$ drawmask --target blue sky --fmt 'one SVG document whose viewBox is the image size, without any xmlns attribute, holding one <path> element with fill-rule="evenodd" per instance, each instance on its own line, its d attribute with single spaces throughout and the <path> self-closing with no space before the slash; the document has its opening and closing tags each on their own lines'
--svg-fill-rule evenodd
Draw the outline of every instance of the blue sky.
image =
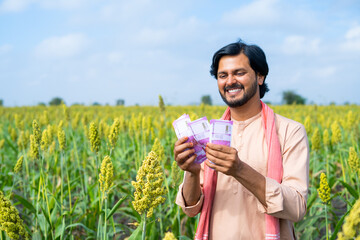
<svg viewBox="0 0 360 240">
<path fill-rule="evenodd" d="M 259 45 L 266 53 L 270 71 L 266 80 L 270 89 L 264 100 L 280 104 L 283 90 L 293 90 L 307 99 L 308 103 L 327 104 L 334 102 L 341 105 L 345 102 L 360 104 L 360 95 L 357 87 L 360 82 L 360 0 L 321 1 L 305 0 L 210 1 L 202 0 L 195 1 L 135 0 L 130 1 L 106 0 L 0 0 L 0 97 L 6 106 L 36 105 L 40 102 L 48 103 L 54 96 L 62 97 L 67 104 L 79 103 L 90 104 L 94 102 L 113 105 L 117 99 L 124 99 L 126 105 L 157 105 L 159 93 L 169 105 L 198 104 L 202 95 L 211 95 L 214 104 L 223 104 L 218 92 L 216 81 L 209 74 L 211 59 L 214 52 L 226 44 L 242 39 L 246 42 Z"/>
</svg>

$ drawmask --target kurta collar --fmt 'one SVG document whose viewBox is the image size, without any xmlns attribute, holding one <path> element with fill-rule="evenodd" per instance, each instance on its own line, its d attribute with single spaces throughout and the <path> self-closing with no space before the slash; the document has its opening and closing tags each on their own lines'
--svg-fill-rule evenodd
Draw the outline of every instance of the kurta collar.
<svg viewBox="0 0 360 240">
<path fill-rule="evenodd" d="M 259 112 L 259 113 L 252 117 L 248 119 L 243 121 L 239 121 L 235 120 L 231 117 L 232 122 L 233 120 L 233 125 L 235 125 L 243 127 L 243 128 L 247 126 L 251 123 L 257 119 L 261 117 L 262 113 L 262 111 Z"/>
</svg>

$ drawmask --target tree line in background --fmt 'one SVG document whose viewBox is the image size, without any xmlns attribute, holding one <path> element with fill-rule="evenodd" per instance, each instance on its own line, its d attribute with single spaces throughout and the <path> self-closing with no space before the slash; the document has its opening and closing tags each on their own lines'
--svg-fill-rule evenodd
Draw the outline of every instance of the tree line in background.
<svg viewBox="0 0 360 240">
<path fill-rule="evenodd" d="M 293 104 L 302 105 L 306 104 L 306 98 L 296 93 L 296 92 L 292 90 L 282 91 L 282 103 L 286 105 L 291 105 Z M 65 103 L 63 99 L 59 97 L 54 97 L 49 101 L 48 105 L 51 106 L 56 106 Z M 212 99 L 210 95 L 204 95 L 202 96 L 201 97 L 201 104 L 206 105 L 212 105 Z M 123 99 L 118 99 L 114 102 L 116 106 L 124 106 L 125 104 L 125 100 Z M 96 106 L 100 106 L 101 104 L 97 102 L 95 102 L 91 105 Z M 0 106 L 3 106 L 4 102 L 3 99 L 0 99 Z M 86 104 L 80 103 L 75 103 L 71 105 L 84 105 Z M 45 106 L 46 104 L 42 102 L 37 105 L 40 105 Z M 335 105 L 335 103 L 331 101 L 330 105 Z M 344 105 L 349 105 L 349 103 L 345 101 Z M 106 104 L 104 105 L 108 105 L 110 104 Z"/>
</svg>

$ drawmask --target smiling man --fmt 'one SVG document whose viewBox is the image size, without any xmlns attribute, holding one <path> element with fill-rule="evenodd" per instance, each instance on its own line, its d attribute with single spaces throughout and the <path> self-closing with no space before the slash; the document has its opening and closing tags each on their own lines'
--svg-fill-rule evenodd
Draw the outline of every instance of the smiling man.
<svg viewBox="0 0 360 240">
<path fill-rule="evenodd" d="M 187 137 L 177 140 L 174 148 L 175 160 L 180 168 L 185 172 L 184 182 L 180 185 L 176 202 L 188 216 L 194 216 L 201 213 L 195 239 L 296 239 L 294 232 L 293 223 L 302 219 L 306 212 L 306 206 L 308 187 L 309 148 L 305 129 L 301 124 L 276 114 L 265 104 L 260 100 L 268 90 L 265 80 L 268 73 L 268 67 L 265 55 L 261 48 L 255 45 L 248 45 L 240 41 L 224 46 L 214 54 L 210 72 L 217 80 L 220 95 L 228 107 L 223 115 L 222 119 L 233 121 L 233 127 L 231 147 L 208 143 L 206 149 L 207 160 L 201 165 L 194 163 L 195 158 L 193 144 L 187 141 Z"/>
</svg>

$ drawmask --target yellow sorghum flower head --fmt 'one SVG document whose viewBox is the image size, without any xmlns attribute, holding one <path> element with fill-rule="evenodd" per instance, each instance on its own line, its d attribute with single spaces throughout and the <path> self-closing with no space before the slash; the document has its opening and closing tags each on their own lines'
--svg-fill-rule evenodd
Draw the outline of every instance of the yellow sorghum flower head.
<svg viewBox="0 0 360 240">
<path fill-rule="evenodd" d="M 45 129 L 42 133 L 41 142 L 40 146 L 43 151 L 47 150 L 47 149 L 49 145 L 49 135 L 47 131 L 47 129 Z"/>
<path fill-rule="evenodd" d="M 347 115 L 347 117 L 346 126 L 348 130 L 352 129 L 353 125 L 354 127 L 355 121 L 355 117 L 352 111 L 350 110 Z"/>
<path fill-rule="evenodd" d="M 57 132 L 61 129 L 63 128 L 64 124 L 63 120 L 59 120 L 61 121 L 59 122 L 57 128 L 55 132 Z"/>
<path fill-rule="evenodd" d="M 33 128 L 33 133 L 34 139 L 37 145 L 41 144 L 40 143 L 41 137 L 41 133 L 40 128 L 36 120 L 33 120 L 32 126 Z"/>
<path fill-rule="evenodd" d="M 164 113 L 165 113 L 166 109 L 165 106 L 164 101 L 161 95 L 159 95 L 159 107 L 161 112 Z"/>
<path fill-rule="evenodd" d="M 64 104 L 62 105 L 63 109 L 66 122 L 67 121 L 71 120 L 70 119 L 70 112 L 68 107 Z"/>
<path fill-rule="evenodd" d="M 89 138 L 91 146 L 91 151 L 96 152 L 98 152 L 100 148 L 100 139 L 98 129 L 95 123 L 93 122 L 90 123 L 89 134 Z"/>
<path fill-rule="evenodd" d="M 319 150 L 320 148 L 320 142 L 321 142 L 319 129 L 317 127 L 314 131 L 313 135 L 311 139 L 312 145 L 312 149 L 315 150 Z"/>
<path fill-rule="evenodd" d="M 74 115 L 76 116 L 72 119 L 71 124 L 74 129 L 76 129 L 78 126 L 80 118 L 80 113 L 78 112 Z"/>
<path fill-rule="evenodd" d="M 159 161 L 160 161 L 160 163 L 164 161 L 165 160 L 165 156 L 164 149 L 160 142 L 158 138 L 155 138 L 155 141 L 151 150 L 152 151 L 154 151 L 157 156 Z"/>
<path fill-rule="evenodd" d="M 30 154 L 31 158 L 36 159 L 40 158 L 39 157 L 39 145 L 35 139 L 35 137 L 32 133 L 32 135 L 30 135 Z"/>
<path fill-rule="evenodd" d="M 164 195 L 166 194 L 166 191 L 162 184 L 164 180 L 164 175 L 161 168 L 159 160 L 154 151 L 151 151 L 143 162 L 137 173 L 136 182 L 132 180 L 132 184 L 135 188 L 134 195 L 135 199 L 132 203 L 136 211 L 141 215 L 145 213 L 148 218 L 152 216 L 154 208 L 165 201 Z"/>
<path fill-rule="evenodd" d="M 49 153 L 52 154 L 53 154 L 55 150 L 56 144 L 55 140 L 53 140 L 53 141 L 49 148 Z"/>
<path fill-rule="evenodd" d="M 65 150 L 66 146 L 66 138 L 64 130 L 60 130 L 59 128 L 58 135 L 57 133 L 58 137 L 59 145 L 61 150 Z"/>
<path fill-rule="evenodd" d="M 20 150 L 22 150 L 26 148 L 27 144 L 27 141 L 29 141 L 24 138 L 26 138 L 25 135 L 24 131 L 21 131 L 19 136 L 17 140 L 17 144 Z"/>
<path fill-rule="evenodd" d="M 5 139 L 1 139 L 0 142 L 0 149 L 2 149 L 3 148 L 5 143 Z"/>
<path fill-rule="evenodd" d="M 304 125 L 305 128 L 308 136 L 309 135 L 312 133 L 312 129 L 311 120 L 310 116 L 308 116 L 305 118 Z"/>
<path fill-rule="evenodd" d="M 348 163 L 351 169 L 356 172 L 360 172 L 360 164 L 359 157 L 357 153 L 354 148 L 355 147 L 350 147 L 349 150 L 349 154 Z"/>
<path fill-rule="evenodd" d="M 163 240 L 177 240 L 177 239 L 173 233 L 171 232 L 166 232 L 164 237 Z"/>
<path fill-rule="evenodd" d="M 42 117 L 40 119 L 40 123 L 43 125 L 48 125 L 49 123 L 49 119 L 48 112 L 46 111 L 44 111 Z"/>
<path fill-rule="evenodd" d="M 0 191 L 0 230 L 5 231 L 9 237 L 9 238 L 14 239 L 20 239 L 20 236 L 25 237 L 23 238 L 28 239 L 28 234 L 25 230 L 24 226 L 23 221 L 19 216 L 18 210 L 13 206 L 12 205 L 10 201 L 4 196 L 2 191 Z"/>
<path fill-rule="evenodd" d="M 356 240 L 360 239 L 360 199 L 358 199 L 351 209 L 349 214 L 345 219 L 344 223 L 342 227 L 342 232 L 338 234 L 338 239 L 350 240 L 351 239 L 356 239 Z"/>
<path fill-rule="evenodd" d="M 341 141 L 341 137 L 342 137 L 340 128 L 339 124 L 335 121 L 331 126 L 332 136 L 331 135 L 331 140 L 332 144 L 336 144 L 340 142 Z"/>
<path fill-rule="evenodd" d="M 113 184 L 113 165 L 110 157 L 109 156 L 105 156 L 102 162 L 99 176 L 100 188 L 103 193 L 108 193 Z"/>
<path fill-rule="evenodd" d="M 13 128 L 11 128 L 10 135 L 10 136 L 13 142 L 14 141 L 15 142 L 17 138 L 17 133 L 15 129 Z"/>
<path fill-rule="evenodd" d="M 20 121 L 20 116 L 18 114 L 14 114 L 15 127 L 18 128 L 19 128 L 19 126 L 21 119 Z"/>
<path fill-rule="evenodd" d="M 115 148 L 118 137 L 119 131 L 117 124 L 118 122 L 115 121 L 112 125 L 110 129 L 108 137 L 111 147 L 111 148 Z"/>
<path fill-rule="evenodd" d="M 325 173 L 321 173 L 320 178 L 320 185 L 318 189 L 317 189 L 319 196 L 321 199 L 323 203 L 327 204 L 329 202 L 330 198 L 330 188 L 327 181 L 327 177 Z"/>
<path fill-rule="evenodd" d="M 17 172 L 21 171 L 23 163 L 23 156 L 21 156 L 17 161 L 17 162 L 14 168 L 14 173 L 19 173 Z"/>
<path fill-rule="evenodd" d="M 119 134 L 121 130 L 121 124 L 119 118 L 115 118 L 114 121 L 113 126 L 114 124 L 115 129 L 117 134 Z"/>
<path fill-rule="evenodd" d="M 325 129 L 323 133 L 323 142 L 324 146 L 328 146 L 330 142 L 330 137 L 328 129 Z"/>
</svg>

